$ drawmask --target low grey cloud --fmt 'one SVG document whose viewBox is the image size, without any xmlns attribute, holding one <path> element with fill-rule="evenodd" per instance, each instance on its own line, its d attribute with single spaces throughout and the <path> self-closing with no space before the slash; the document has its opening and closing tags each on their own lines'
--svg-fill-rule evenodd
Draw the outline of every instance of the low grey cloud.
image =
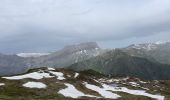
<svg viewBox="0 0 170 100">
<path fill-rule="evenodd" d="M 135 40 L 136 43 L 143 42 L 142 39 L 146 40 L 156 41 L 162 32 L 161 39 L 166 41 L 170 35 L 170 0 L 106 0 L 0 0 L 0 52 L 10 53 L 21 52 L 29 52 L 48 51 L 58 49 L 66 45 L 74 43 L 90 41 L 96 41 L 104 47 L 115 47 L 119 46 L 113 43 L 123 44 L 123 46 L 128 45 L 127 40 L 131 41 Z"/>
</svg>

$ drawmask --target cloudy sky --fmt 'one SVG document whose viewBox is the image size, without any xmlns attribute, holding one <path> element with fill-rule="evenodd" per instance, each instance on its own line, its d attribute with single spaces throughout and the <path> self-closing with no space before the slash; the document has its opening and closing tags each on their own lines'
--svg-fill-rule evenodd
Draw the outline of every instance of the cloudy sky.
<svg viewBox="0 0 170 100">
<path fill-rule="evenodd" d="M 170 0 L 0 0 L 0 52 L 3 53 L 31 52 L 42 52 L 53 51 L 61 48 L 65 45 L 73 44 L 81 42 L 94 41 L 98 42 L 102 48 L 108 48 L 123 47 L 133 43 L 137 43 L 152 42 L 162 40 L 170 40 Z"/>
</svg>

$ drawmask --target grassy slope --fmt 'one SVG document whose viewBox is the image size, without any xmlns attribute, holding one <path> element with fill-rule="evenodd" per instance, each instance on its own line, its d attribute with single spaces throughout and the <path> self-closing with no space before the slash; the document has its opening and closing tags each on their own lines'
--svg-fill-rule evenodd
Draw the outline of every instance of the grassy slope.
<svg viewBox="0 0 170 100">
<path fill-rule="evenodd" d="M 95 84 L 95 85 L 99 86 L 101 85 L 91 79 L 94 78 L 99 78 L 104 77 L 104 76 L 98 73 L 100 75 L 95 76 L 96 72 L 90 71 L 85 71 L 80 73 L 83 73 L 79 75 L 75 80 L 74 75 L 75 73 L 71 71 L 69 71 L 62 69 L 57 70 L 65 73 L 66 80 L 60 81 L 55 78 L 45 79 L 37 80 L 29 79 L 25 79 L 16 81 L 12 80 L 7 80 L 0 78 L 0 82 L 7 84 L 4 86 L 0 86 L 0 100 L 40 100 L 74 100 L 74 99 L 66 97 L 57 93 L 60 90 L 67 87 L 63 84 L 65 83 L 69 83 L 72 84 L 79 90 L 85 93 L 85 94 L 89 94 L 93 95 L 100 96 L 97 92 L 90 90 L 84 87 L 82 84 L 85 81 L 91 84 Z M 45 89 L 33 89 L 22 87 L 22 83 L 23 84 L 29 81 L 33 81 L 42 82 L 46 84 L 47 84 L 48 87 Z M 147 97 L 141 96 L 136 96 L 120 92 L 115 92 L 123 97 L 118 100 L 152 100 L 152 99 Z M 95 100 L 95 98 L 92 98 L 82 97 L 78 99 L 76 100 Z M 160 91 L 164 94 L 168 96 L 170 92 L 166 90 L 167 91 L 163 90 L 165 91 Z M 162 81 L 162 86 L 170 86 L 165 82 L 164 84 Z M 100 100 L 110 100 L 108 99 L 97 99 Z M 67 75 L 69 75 L 72 77 L 67 77 Z M 32 70 L 30 72 L 34 71 L 36 70 Z"/>
</svg>

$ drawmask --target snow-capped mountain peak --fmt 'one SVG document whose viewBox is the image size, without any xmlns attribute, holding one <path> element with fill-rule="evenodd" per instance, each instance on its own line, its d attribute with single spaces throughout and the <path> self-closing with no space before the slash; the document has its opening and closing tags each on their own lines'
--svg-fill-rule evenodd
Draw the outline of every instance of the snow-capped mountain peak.
<svg viewBox="0 0 170 100">
<path fill-rule="evenodd" d="M 152 43 L 148 43 L 146 44 L 134 44 L 128 47 L 129 48 L 140 49 L 151 50 L 156 48 L 156 45 Z"/>
<path fill-rule="evenodd" d="M 168 43 L 170 43 L 170 41 L 158 41 L 156 42 L 150 43 L 136 44 L 131 45 L 127 48 L 132 48 L 136 49 L 140 50 L 138 49 L 143 50 L 147 50 L 148 51 L 153 50 L 159 47 Z"/>
<path fill-rule="evenodd" d="M 158 41 L 154 43 L 157 44 L 157 45 L 169 43 L 170 41 Z"/>
</svg>

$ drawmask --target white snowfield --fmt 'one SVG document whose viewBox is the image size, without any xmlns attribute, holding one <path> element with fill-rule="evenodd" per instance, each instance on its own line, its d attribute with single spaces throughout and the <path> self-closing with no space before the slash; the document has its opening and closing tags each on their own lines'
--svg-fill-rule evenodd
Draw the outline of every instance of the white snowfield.
<svg viewBox="0 0 170 100">
<path fill-rule="evenodd" d="M 39 89 L 48 87 L 43 83 L 39 82 L 28 82 L 22 85 L 25 87 L 30 88 L 38 88 Z"/>
<path fill-rule="evenodd" d="M 132 90 L 125 87 L 113 87 L 105 84 L 101 85 L 103 86 L 104 90 L 114 91 L 114 92 L 118 91 L 119 92 L 123 92 L 128 93 L 134 95 L 139 95 L 148 97 L 159 100 L 164 100 L 165 97 L 160 95 L 155 95 L 147 93 L 145 92 L 147 91 L 141 90 Z"/>
<path fill-rule="evenodd" d="M 0 83 L 0 86 L 4 86 L 5 84 L 4 83 Z"/>
<path fill-rule="evenodd" d="M 8 77 L 1 77 L 9 80 L 17 80 L 29 78 L 34 79 L 38 79 L 47 78 L 51 78 L 55 76 L 50 76 L 49 73 L 39 72 L 34 72 L 32 73 L 31 73 L 23 75 L 14 76 Z"/>
<path fill-rule="evenodd" d="M 29 57 L 38 57 L 48 55 L 51 53 L 18 53 L 20 54 L 16 54 L 17 56 L 26 58 Z"/>
<path fill-rule="evenodd" d="M 105 98 L 116 99 L 120 98 L 121 96 L 118 95 L 106 90 L 105 88 L 101 88 L 97 86 L 91 84 L 85 83 L 84 84 L 86 87 L 87 88 L 97 92 L 102 96 Z"/>
<path fill-rule="evenodd" d="M 64 84 L 68 87 L 66 88 L 61 90 L 57 93 L 64 95 L 65 97 L 78 98 L 84 96 L 89 97 L 93 97 L 98 98 L 98 97 L 91 95 L 87 95 L 82 92 L 78 90 L 72 85 L 68 83 L 66 83 Z"/>
<path fill-rule="evenodd" d="M 75 73 L 74 78 L 77 78 L 79 75 L 79 73 Z"/>
<path fill-rule="evenodd" d="M 50 73 L 58 77 L 56 78 L 59 80 L 64 80 L 65 78 L 63 73 L 61 72 L 59 72 L 49 71 Z"/>
</svg>

